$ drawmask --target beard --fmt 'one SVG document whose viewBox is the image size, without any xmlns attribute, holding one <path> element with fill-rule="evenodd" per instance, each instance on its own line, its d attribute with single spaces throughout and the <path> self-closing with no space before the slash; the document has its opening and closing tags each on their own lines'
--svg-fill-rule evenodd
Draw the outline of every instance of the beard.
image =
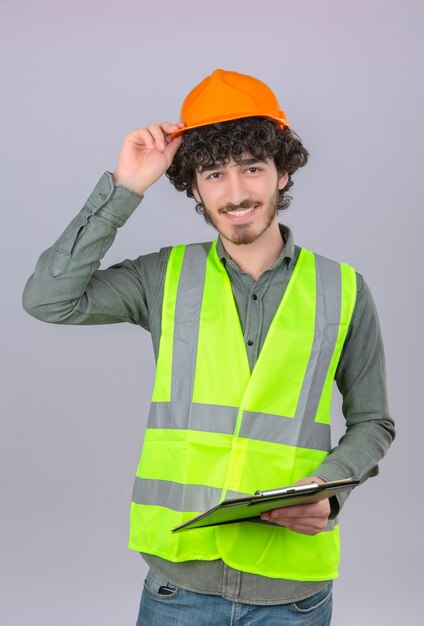
<svg viewBox="0 0 424 626">
<path fill-rule="evenodd" d="M 266 214 L 267 220 L 265 224 L 259 232 L 254 230 L 253 225 L 249 223 L 242 224 L 231 223 L 231 233 L 226 233 L 222 231 L 211 213 L 205 205 L 201 204 L 203 209 L 202 214 L 207 224 L 213 226 L 220 234 L 223 238 L 236 245 L 245 245 L 253 243 L 257 239 L 270 227 L 275 218 L 278 213 L 278 209 L 280 198 L 280 193 L 278 185 L 266 210 Z M 240 209 L 247 209 L 255 206 L 262 207 L 263 203 L 246 200 L 236 206 L 229 204 L 219 210 L 219 214 L 229 210 Z"/>
</svg>

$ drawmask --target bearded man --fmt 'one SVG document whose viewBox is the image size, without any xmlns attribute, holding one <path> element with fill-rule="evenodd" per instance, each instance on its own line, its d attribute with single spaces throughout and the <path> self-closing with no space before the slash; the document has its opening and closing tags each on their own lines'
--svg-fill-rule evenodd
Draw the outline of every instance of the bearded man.
<svg viewBox="0 0 424 626">
<path fill-rule="evenodd" d="M 131 507 L 130 548 L 140 552 L 150 568 L 144 587 L 136 626 L 174 624 L 218 625 L 243 624 L 329 625 L 332 615 L 332 580 L 338 576 L 339 548 L 339 515 L 346 497 L 346 492 L 318 502 L 270 510 L 256 520 L 175 533 L 172 529 L 229 497 L 238 497 L 287 485 L 355 478 L 362 483 L 376 472 L 395 434 L 387 403 L 383 345 L 374 303 L 364 278 L 346 263 L 333 261 L 295 244 L 291 230 L 278 221 L 279 212 L 288 207 L 293 174 L 308 162 L 308 152 L 290 126 L 271 89 L 255 77 L 218 69 L 196 86 L 185 99 L 179 123 L 163 122 L 134 130 L 125 137 L 115 173 L 105 171 L 85 205 L 55 244 L 42 254 L 24 292 L 24 308 L 37 319 L 60 324 L 103 324 L 129 321 L 151 332 L 157 369 L 142 453 L 136 473 Z M 196 209 L 218 233 L 216 241 L 174 246 L 99 270 L 100 262 L 115 237 L 150 188 L 164 173 L 178 190 L 196 200 Z M 343 396 L 346 432 L 336 447 L 330 447 L 330 411 L 333 380 Z"/>
</svg>

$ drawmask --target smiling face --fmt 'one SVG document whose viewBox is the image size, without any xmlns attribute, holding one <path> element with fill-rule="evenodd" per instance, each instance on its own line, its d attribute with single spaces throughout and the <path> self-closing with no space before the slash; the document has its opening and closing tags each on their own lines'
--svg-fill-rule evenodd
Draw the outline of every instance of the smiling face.
<svg viewBox="0 0 424 626">
<path fill-rule="evenodd" d="M 196 171 L 196 185 L 193 189 L 193 194 L 197 201 L 203 205 L 205 220 L 216 228 L 223 238 L 236 245 L 249 244 L 257 240 L 277 219 L 277 212 L 279 200 L 279 190 L 285 187 L 289 175 L 285 172 L 279 176 L 273 159 L 269 158 L 261 160 L 245 155 L 238 163 L 232 158 L 228 164 L 200 169 Z"/>
</svg>

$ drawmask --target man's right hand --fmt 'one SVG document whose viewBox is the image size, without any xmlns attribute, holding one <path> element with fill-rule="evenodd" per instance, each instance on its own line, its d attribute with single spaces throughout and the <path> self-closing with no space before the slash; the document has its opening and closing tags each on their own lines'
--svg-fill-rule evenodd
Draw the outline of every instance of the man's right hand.
<svg viewBox="0 0 424 626">
<path fill-rule="evenodd" d="M 125 136 L 118 161 L 118 166 L 113 176 L 114 185 L 121 184 L 142 195 L 148 187 L 158 180 L 165 171 L 169 168 L 182 141 L 181 135 L 173 139 L 171 134 L 185 125 L 181 122 L 174 124 L 165 121 L 160 124 L 152 124 L 145 128 L 136 129 Z"/>
</svg>

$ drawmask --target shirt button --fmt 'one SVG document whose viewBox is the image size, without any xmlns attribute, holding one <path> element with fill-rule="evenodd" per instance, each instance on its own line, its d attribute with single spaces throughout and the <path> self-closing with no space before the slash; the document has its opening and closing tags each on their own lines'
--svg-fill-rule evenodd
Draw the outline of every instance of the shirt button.
<svg viewBox="0 0 424 626">
<path fill-rule="evenodd" d="M 251 340 L 248 340 L 247 343 L 248 346 L 251 346 L 255 343 Z"/>
<path fill-rule="evenodd" d="M 256 294 L 253 294 L 252 296 L 253 300 L 255 300 L 256 301 L 258 297 Z"/>
</svg>

